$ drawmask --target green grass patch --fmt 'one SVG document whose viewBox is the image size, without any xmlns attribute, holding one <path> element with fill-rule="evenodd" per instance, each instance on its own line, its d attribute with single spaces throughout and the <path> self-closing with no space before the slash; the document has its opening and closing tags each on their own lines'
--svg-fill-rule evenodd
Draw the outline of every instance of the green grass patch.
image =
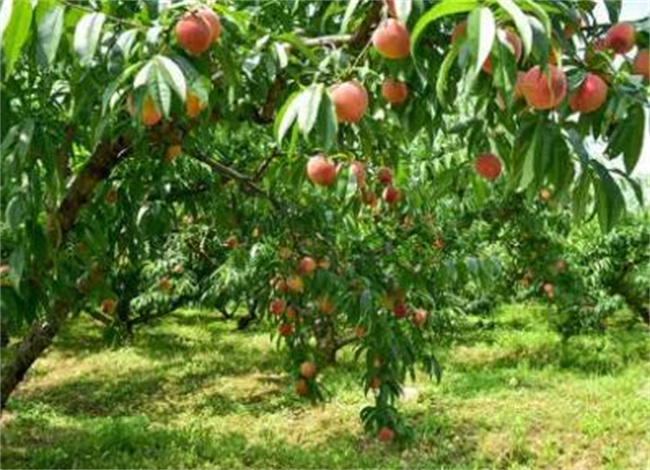
<svg viewBox="0 0 650 470">
<path fill-rule="evenodd" d="M 416 427 L 419 439 L 406 449 L 381 445 L 363 435 L 357 412 L 370 401 L 358 385 L 363 373 L 348 351 L 340 355 L 340 367 L 323 371 L 320 378 L 332 394 L 327 402 L 313 407 L 292 394 L 292 383 L 283 370 L 283 358 L 265 333 L 257 331 L 235 332 L 234 326 L 205 311 L 182 311 L 154 326 L 141 328 L 131 344 L 118 348 L 105 346 L 95 325 L 81 319 L 68 326 L 46 357 L 40 359 L 2 417 L 2 468 L 581 468 L 647 468 L 650 455 L 650 404 L 649 337 L 644 325 L 614 329 L 602 335 L 575 337 L 565 341 L 545 326 L 543 310 L 513 305 L 498 312 L 493 329 L 470 332 L 462 340 L 439 351 L 445 371 L 440 385 L 423 377 L 407 385 L 412 392 L 401 408 Z"/>
</svg>

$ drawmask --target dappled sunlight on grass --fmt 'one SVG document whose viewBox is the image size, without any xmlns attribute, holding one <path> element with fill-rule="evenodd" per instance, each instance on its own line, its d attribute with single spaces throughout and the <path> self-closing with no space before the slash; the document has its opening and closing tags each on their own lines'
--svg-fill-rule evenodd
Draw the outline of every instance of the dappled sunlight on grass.
<svg viewBox="0 0 650 470">
<path fill-rule="evenodd" d="M 539 322 L 539 311 L 511 308 L 498 315 L 493 331 L 468 336 L 440 353 L 445 370 L 441 385 L 419 373 L 418 380 L 407 384 L 413 394 L 401 405 L 407 418 L 416 426 L 418 441 L 404 449 L 382 446 L 363 434 L 357 412 L 372 400 L 364 396 L 359 383 L 363 371 L 350 350 L 341 352 L 338 368 L 323 370 L 320 379 L 329 391 L 329 401 L 313 406 L 294 395 L 292 382 L 283 369 L 283 359 L 265 332 L 234 330 L 234 326 L 205 311 L 180 311 L 155 325 L 138 329 L 135 339 L 119 348 L 105 345 L 96 326 L 80 319 L 63 334 L 49 355 L 40 360 L 10 404 L 2 424 L 2 466 L 38 468 L 360 468 L 456 468 L 479 467 L 508 468 L 646 468 L 649 454 L 647 422 L 650 418 L 647 330 L 615 330 L 603 336 L 562 339 Z"/>
</svg>

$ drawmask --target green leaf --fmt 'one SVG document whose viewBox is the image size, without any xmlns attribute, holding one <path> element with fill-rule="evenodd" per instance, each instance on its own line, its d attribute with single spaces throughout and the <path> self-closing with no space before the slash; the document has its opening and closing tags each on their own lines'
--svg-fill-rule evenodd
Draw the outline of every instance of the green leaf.
<svg viewBox="0 0 650 470">
<path fill-rule="evenodd" d="M 115 45 L 122 55 L 125 60 L 129 59 L 139 31 L 138 29 L 131 29 L 121 33 L 118 38 Z"/>
<path fill-rule="evenodd" d="M 544 31 L 548 40 L 551 41 L 552 31 L 552 26 L 550 18 L 544 8 L 537 4 L 535 0 L 519 0 L 518 4 L 521 9 L 525 11 L 529 11 L 533 13 L 542 23 Z"/>
<path fill-rule="evenodd" d="M 174 61 L 169 58 L 162 55 L 158 55 L 153 58 L 157 63 L 158 67 L 167 83 L 176 93 L 183 102 L 185 102 L 187 91 L 185 78 L 181 69 Z"/>
<path fill-rule="evenodd" d="M 18 285 L 21 281 L 24 269 L 26 256 L 25 251 L 25 247 L 21 244 L 13 251 L 9 258 L 9 265 L 11 268 L 10 272 L 10 276 L 14 284 Z"/>
<path fill-rule="evenodd" d="M 393 0 L 395 7 L 396 15 L 400 22 L 406 25 L 408 21 L 412 8 L 412 0 Z"/>
<path fill-rule="evenodd" d="M 142 86 L 145 86 L 148 82 L 148 78 L 151 70 L 154 66 L 153 62 L 149 61 L 142 67 L 134 79 L 133 88 L 136 89 Z"/>
<path fill-rule="evenodd" d="M 63 6 L 52 2 L 40 1 L 37 6 L 36 11 L 37 34 L 38 38 L 37 49 L 39 56 L 47 66 L 52 63 L 55 57 L 63 31 L 64 19 L 65 10 Z"/>
<path fill-rule="evenodd" d="M 10 21 L 12 13 L 13 5 L 13 0 L 2 0 L 0 7 L 0 41 L 2 40 L 4 33 Z"/>
<path fill-rule="evenodd" d="M 625 200 L 619 186 L 606 168 L 596 160 L 592 160 L 590 163 L 595 172 L 597 185 L 596 189 L 597 197 L 597 206 L 599 225 L 604 232 L 609 232 L 616 224 L 620 219 L 625 210 Z"/>
<path fill-rule="evenodd" d="M 495 38 L 496 32 L 496 26 L 493 14 L 489 8 L 481 7 L 471 12 L 468 18 L 468 42 L 472 55 L 475 60 L 474 67 L 470 75 L 470 84 L 480 72 L 484 63 L 490 55 Z"/>
<path fill-rule="evenodd" d="M 580 160 L 580 162 L 583 167 L 589 164 L 591 158 L 579 134 L 575 129 L 568 130 L 569 141 L 574 149 Z"/>
<path fill-rule="evenodd" d="M 436 95 L 438 100 L 441 104 L 446 105 L 446 98 L 445 94 L 447 87 L 448 76 L 451 68 L 454 64 L 455 60 L 458 55 L 458 47 L 452 47 L 445 57 L 439 69 L 436 84 Z"/>
<path fill-rule="evenodd" d="M 89 13 L 82 17 L 75 30 L 73 47 L 75 52 L 79 57 L 80 61 L 83 66 L 88 66 L 92 64 L 92 60 L 97 48 L 101 34 L 102 27 L 106 18 L 103 13 Z"/>
<path fill-rule="evenodd" d="M 560 132 L 556 132 L 552 150 L 552 157 L 550 162 L 552 181 L 556 189 L 557 194 L 567 191 L 574 179 L 575 173 L 575 166 L 568 148 L 568 144 Z"/>
<path fill-rule="evenodd" d="M 646 123 L 644 110 L 642 104 L 636 104 L 630 108 L 626 119 L 618 123 L 611 137 L 607 150 L 610 158 L 614 158 L 618 156 L 622 153 L 624 158 L 625 168 L 628 173 L 632 173 L 638 162 L 642 153 L 645 134 L 645 129 Z"/>
<path fill-rule="evenodd" d="M 17 230 L 23 221 L 24 213 L 24 208 L 22 196 L 20 194 L 16 194 L 8 203 L 5 212 L 5 219 L 8 224 L 10 229 Z"/>
<path fill-rule="evenodd" d="M 354 13 L 360 2 L 360 0 L 349 0 L 347 3 L 347 7 L 342 20 L 341 25 L 341 33 L 345 33 L 347 30 L 350 21 Z"/>
<path fill-rule="evenodd" d="M 171 105 L 171 91 L 163 72 L 154 61 L 155 65 L 151 67 L 148 77 L 147 86 L 149 94 L 152 98 L 158 109 L 162 111 L 164 117 L 169 117 Z"/>
<path fill-rule="evenodd" d="M 492 52 L 491 57 L 493 77 L 493 82 L 499 93 L 502 97 L 506 97 L 507 106 L 511 107 L 513 103 L 514 90 L 516 86 L 517 72 L 516 58 L 511 52 L 510 48 L 500 40 L 496 42 Z"/>
<path fill-rule="evenodd" d="M 316 133 L 318 141 L 322 146 L 326 152 L 330 150 L 336 141 L 336 137 L 338 130 L 338 123 L 334 106 L 330 99 L 328 94 L 324 93 L 320 102 L 318 115 L 316 123 Z"/>
<path fill-rule="evenodd" d="M 284 44 L 277 42 L 273 44 L 276 57 L 278 61 L 278 65 L 280 69 L 285 69 L 288 64 L 288 57 L 286 49 Z"/>
<path fill-rule="evenodd" d="M 512 19 L 518 31 L 521 38 L 524 50 L 524 57 L 528 56 L 532 50 L 533 33 L 527 17 L 513 0 L 496 0 L 502 9 L 505 10 Z"/>
<path fill-rule="evenodd" d="M 287 100 L 277 114 L 274 126 L 274 132 L 277 142 L 280 144 L 286 134 L 297 118 L 299 110 L 300 102 L 298 98 L 302 92 L 294 92 Z"/>
<path fill-rule="evenodd" d="M 279 36 L 279 39 L 285 41 L 301 53 L 314 65 L 318 64 L 319 60 L 315 53 L 312 50 L 312 48 L 308 47 L 301 38 L 291 33 L 286 33 Z"/>
<path fill-rule="evenodd" d="M 103 94 L 102 101 L 102 107 L 101 112 L 103 116 L 110 105 L 111 110 L 122 95 L 115 95 L 120 86 L 136 72 L 141 65 L 139 62 L 131 65 L 122 72 L 118 78 L 109 83 Z"/>
<path fill-rule="evenodd" d="M 622 7 L 622 0 L 608 0 L 604 2 L 607 9 L 611 24 L 618 23 Z"/>
<path fill-rule="evenodd" d="M 586 215 L 586 211 L 589 200 L 589 192 L 591 185 L 591 177 L 589 169 L 585 169 L 579 177 L 575 188 L 573 192 L 573 199 L 572 206 L 574 219 L 579 222 L 583 221 Z"/>
<path fill-rule="evenodd" d="M 30 27 L 33 15 L 32 2 L 28 1 L 19 0 L 11 2 L 13 6 L 5 7 L 3 1 L 3 10 L 7 9 L 11 10 L 11 16 L 8 23 L 3 32 L 2 39 L 2 46 L 5 69 L 6 76 L 10 75 L 25 43 L 29 36 L 31 29 Z"/>
<path fill-rule="evenodd" d="M 443 0 L 435 5 L 420 18 L 413 29 L 412 36 L 412 49 L 413 51 L 422 33 L 429 24 L 445 16 L 465 12 L 472 10 L 479 5 L 479 0 Z"/>
<path fill-rule="evenodd" d="M 297 118 L 299 127 L 303 135 L 307 136 L 314 126 L 319 111 L 320 101 L 324 93 L 324 87 L 321 85 L 312 85 L 301 93 L 300 100 L 300 107 Z"/>
</svg>

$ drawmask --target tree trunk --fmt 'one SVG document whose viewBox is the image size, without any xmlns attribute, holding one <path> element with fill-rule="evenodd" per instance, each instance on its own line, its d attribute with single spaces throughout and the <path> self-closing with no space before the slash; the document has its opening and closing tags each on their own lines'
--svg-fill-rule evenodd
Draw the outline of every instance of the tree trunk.
<svg viewBox="0 0 650 470">
<path fill-rule="evenodd" d="M 336 355 L 339 348 L 334 325 L 330 317 L 324 317 L 319 320 L 316 325 L 317 348 L 320 361 L 321 362 L 327 365 L 334 365 L 336 362 Z"/>
<path fill-rule="evenodd" d="M 8 324 L 5 320 L 0 318 L 0 347 L 4 347 L 8 345 L 10 340 L 10 337 L 8 328 Z"/>
<path fill-rule="evenodd" d="M 118 138 L 118 140 L 101 142 L 72 182 L 49 225 L 49 235 L 51 244 L 56 248 L 63 246 L 70 232 L 77 222 L 81 210 L 91 198 L 96 187 L 109 176 L 114 167 L 130 153 L 130 142 L 125 138 Z M 0 393 L 0 409 L 4 408 L 11 394 L 22 380 L 31 366 L 50 345 L 69 314 L 69 306 L 65 301 L 57 300 L 52 302 L 52 311 L 45 320 L 39 320 L 32 324 L 27 334 L 16 347 L 12 354 L 2 362 Z M 49 269 L 53 263 L 51 259 L 40 263 L 40 269 Z"/>
<path fill-rule="evenodd" d="M 67 317 L 69 312 L 68 306 L 62 303 L 56 303 L 53 308 L 51 315 L 45 320 L 35 322 L 31 327 L 26 335 L 10 356 L 9 361 L 3 361 L 1 372 L 0 397 L 0 408 L 4 409 L 8 399 L 19 383 L 23 380 L 26 373 L 32 365 L 52 343 L 54 338 Z"/>
</svg>

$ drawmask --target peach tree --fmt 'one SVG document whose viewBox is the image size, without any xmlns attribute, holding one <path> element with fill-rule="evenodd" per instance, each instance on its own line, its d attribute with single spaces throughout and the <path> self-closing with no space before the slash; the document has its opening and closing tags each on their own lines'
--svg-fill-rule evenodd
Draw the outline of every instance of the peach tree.
<svg viewBox="0 0 650 470">
<path fill-rule="evenodd" d="M 3 1 L 1 14 L 2 60 L 2 319 L 23 336 L 2 359 L 2 405 L 71 315 L 86 311 L 129 322 L 153 274 L 161 296 L 176 296 L 177 306 L 229 284 L 222 279 L 239 271 L 249 289 L 244 298 L 257 302 L 284 344 L 298 395 L 321 398 L 319 345 L 337 332 L 349 332 L 366 369 L 361 383 L 376 401 L 361 412 L 366 428 L 384 442 L 413 435 L 395 408 L 403 385 L 418 365 L 438 377 L 441 370 L 433 352 L 453 287 L 490 272 L 494 265 L 463 259 L 473 248 L 454 249 L 455 237 L 464 235 L 453 210 L 482 208 L 494 194 L 535 198 L 540 188 L 551 188 L 559 204 L 572 207 L 577 219 L 595 213 L 604 231 L 612 228 L 626 210 L 621 185 L 635 184 L 630 175 L 639 160 L 646 127 L 648 48 L 647 22 L 618 23 L 620 2 L 608 2 L 610 25 L 596 22 L 593 2 L 512 0 L 314 1 L 125 2 L 52 0 L 39 2 Z M 173 241 L 194 244 L 187 258 L 169 261 L 159 274 L 155 266 Z"/>
</svg>

